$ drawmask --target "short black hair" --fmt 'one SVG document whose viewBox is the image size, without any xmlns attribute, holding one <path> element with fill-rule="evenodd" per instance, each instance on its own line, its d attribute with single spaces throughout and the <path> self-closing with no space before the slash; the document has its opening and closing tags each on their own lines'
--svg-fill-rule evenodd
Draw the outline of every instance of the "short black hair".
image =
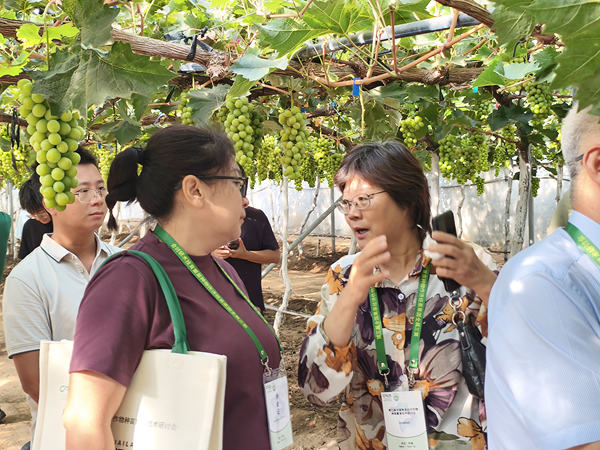
<svg viewBox="0 0 600 450">
<path fill-rule="evenodd" d="M 91 152 L 80 146 L 79 145 L 77 149 L 75 152 L 79 154 L 81 158 L 80 162 L 78 163 L 81 165 L 89 164 L 93 164 L 96 168 L 100 168 L 98 166 L 97 158 Z"/>
<path fill-rule="evenodd" d="M 45 210 L 43 202 L 43 197 L 40 190 L 41 185 L 38 174 L 34 172 L 26 182 L 21 187 L 19 191 L 19 199 L 21 206 L 21 208 L 31 214 L 35 214 L 43 210 Z"/>
</svg>

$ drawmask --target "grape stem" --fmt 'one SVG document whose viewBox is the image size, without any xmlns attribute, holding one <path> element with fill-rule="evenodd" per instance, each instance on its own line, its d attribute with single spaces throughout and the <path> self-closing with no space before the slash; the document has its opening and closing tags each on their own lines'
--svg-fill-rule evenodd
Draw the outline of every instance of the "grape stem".
<svg viewBox="0 0 600 450">
<path fill-rule="evenodd" d="M 520 144 L 520 142 L 518 141 L 513 141 L 495 133 L 489 132 L 486 131 L 473 128 L 466 127 L 456 124 L 454 125 L 457 127 L 463 129 L 467 131 L 480 133 L 495 137 L 497 138 L 516 145 Z"/>
<path fill-rule="evenodd" d="M 535 77 L 529 77 L 531 78 L 527 78 L 521 81 L 508 86 L 498 89 L 497 93 L 498 92 L 504 91 L 513 87 L 521 86 L 530 81 L 535 80 Z"/>
</svg>

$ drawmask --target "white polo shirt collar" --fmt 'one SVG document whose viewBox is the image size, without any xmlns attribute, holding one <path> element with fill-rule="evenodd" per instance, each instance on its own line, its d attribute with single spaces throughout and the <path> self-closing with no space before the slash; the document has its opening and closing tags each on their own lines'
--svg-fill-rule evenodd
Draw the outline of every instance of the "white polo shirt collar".
<svg viewBox="0 0 600 450">
<path fill-rule="evenodd" d="M 52 234 L 45 234 L 40 245 L 41 249 L 56 262 L 60 262 L 64 258 L 69 255 L 76 258 L 74 254 L 63 247 L 51 238 Z M 102 252 L 108 256 L 113 253 L 103 241 L 102 242 L 96 233 L 94 235 L 97 244 L 96 247 L 95 261 Z"/>
</svg>

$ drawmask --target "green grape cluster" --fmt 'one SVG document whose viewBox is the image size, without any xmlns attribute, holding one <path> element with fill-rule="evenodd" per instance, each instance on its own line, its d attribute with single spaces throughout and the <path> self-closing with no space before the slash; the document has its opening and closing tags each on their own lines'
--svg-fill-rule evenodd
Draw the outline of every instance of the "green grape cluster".
<svg viewBox="0 0 600 450">
<path fill-rule="evenodd" d="M 501 168 L 509 168 L 509 158 L 508 158 L 505 146 L 499 144 L 493 152 L 493 159 L 494 163 L 493 165 L 495 172 L 495 177 L 499 176 Z"/>
<path fill-rule="evenodd" d="M 523 55 L 516 56 L 514 57 L 510 60 L 510 64 L 523 63 L 527 62 L 527 55 L 523 54 Z"/>
<path fill-rule="evenodd" d="M 55 208 L 59 211 L 63 211 L 67 205 L 75 202 L 75 195 L 70 191 L 77 186 L 77 165 L 80 160 L 79 154 L 75 153 L 78 146 L 78 141 L 82 139 L 85 133 L 84 129 L 78 124 L 79 116 L 78 112 L 66 112 L 59 117 L 52 114 L 48 103 L 40 94 L 32 94 L 33 84 L 30 80 L 22 79 L 17 85 L 21 92 L 20 96 L 21 106 L 19 111 L 28 123 L 27 132 L 30 136 L 29 143 L 37 153 L 36 160 L 39 164 L 36 170 L 42 186 L 40 190 L 48 208 Z"/>
<path fill-rule="evenodd" d="M 217 117 L 221 119 L 226 133 L 233 142 L 236 153 L 236 160 L 243 168 L 250 180 L 251 187 L 253 187 L 255 182 L 255 170 L 254 163 L 255 155 L 258 151 L 257 139 L 262 138 L 262 134 L 257 134 L 256 130 L 262 125 L 256 116 L 253 115 L 254 106 L 249 102 L 247 97 L 233 98 L 227 97 L 225 104 L 225 109 L 218 112 Z"/>
<path fill-rule="evenodd" d="M 328 170 L 326 174 L 326 178 L 328 182 L 330 188 L 334 186 L 333 179 L 339 168 L 344 157 L 343 153 L 336 152 L 330 154 L 329 157 Z"/>
<path fill-rule="evenodd" d="M 477 172 L 486 172 L 490 170 L 489 155 L 489 149 L 486 138 L 484 134 L 475 132 L 469 135 L 469 142 L 478 150 L 479 156 L 476 167 Z"/>
<path fill-rule="evenodd" d="M 315 158 L 312 154 L 308 154 L 304 159 L 301 166 L 301 179 L 308 183 L 309 187 L 314 188 L 316 185 L 316 180 L 318 172 L 318 164 Z M 295 186 L 298 191 L 302 191 L 302 184 L 297 179 L 295 182 Z"/>
<path fill-rule="evenodd" d="M 538 121 L 547 117 L 553 112 L 551 108 L 553 97 L 552 92 L 548 83 L 546 82 L 540 83 L 535 79 L 524 84 L 524 88 L 527 94 L 527 100 L 533 114 L 533 119 Z"/>
<path fill-rule="evenodd" d="M 105 182 L 108 178 L 110 167 L 117 153 L 112 149 L 105 146 L 99 145 L 97 149 L 94 152 L 97 158 L 98 158 L 100 171 L 102 177 Z"/>
<path fill-rule="evenodd" d="M 258 153 L 256 161 L 257 171 L 257 176 L 259 183 L 268 179 L 279 183 L 282 179 L 281 150 L 278 146 L 276 137 L 272 135 L 265 135 L 261 142 L 261 147 Z"/>
<path fill-rule="evenodd" d="M 415 116 L 414 118 L 410 118 L 405 119 L 400 122 L 400 130 L 403 136 L 404 142 L 410 149 L 417 145 L 417 141 L 415 133 L 421 128 L 425 127 L 425 124 L 420 116 Z"/>
<path fill-rule="evenodd" d="M 194 126 L 194 122 L 191 117 L 193 112 L 193 108 L 188 106 L 189 98 L 185 95 L 181 95 L 181 102 L 178 108 L 180 115 L 182 124 L 187 125 Z"/>
<path fill-rule="evenodd" d="M 540 185 L 540 180 L 539 178 L 534 176 L 531 180 L 531 191 L 532 195 L 534 198 L 537 197 Z"/>
<path fill-rule="evenodd" d="M 455 179 L 460 184 L 465 184 L 468 180 L 472 180 L 478 172 L 477 167 L 480 156 L 480 150 L 467 141 L 465 146 L 454 136 L 449 134 L 447 137 L 439 141 L 440 167 L 440 172 L 445 178 L 450 180 Z"/>
<path fill-rule="evenodd" d="M 489 115 L 493 109 L 493 101 L 490 99 L 484 99 L 478 101 L 475 105 L 474 112 L 477 118 L 482 121 L 486 120 Z"/>
<path fill-rule="evenodd" d="M 484 192 L 485 185 L 485 181 L 482 177 L 478 176 L 476 176 L 474 180 L 475 183 L 477 188 L 477 192 L 478 196 L 481 196 Z"/>
<path fill-rule="evenodd" d="M 15 187 L 20 188 L 25 181 L 29 178 L 30 174 L 29 168 L 32 167 L 35 162 L 36 152 L 33 150 L 26 147 L 23 142 L 19 146 L 13 149 L 13 154 L 17 163 L 17 170 L 16 172 L 12 164 L 12 157 L 10 151 L 0 151 L 0 183 L 4 184 L 7 181 L 12 181 Z M 10 135 L 7 127 L 1 129 L 0 134 L 5 140 L 10 141 Z"/>
<path fill-rule="evenodd" d="M 306 127 L 306 116 L 296 105 L 289 110 L 286 110 L 279 114 L 279 122 L 283 128 L 280 132 L 280 141 L 283 151 L 281 158 L 281 162 L 283 167 L 283 175 L 300 183 L 301 181 L 301 167 L 306 154 L 306 142 L 309 136 Z"/>
</svg>

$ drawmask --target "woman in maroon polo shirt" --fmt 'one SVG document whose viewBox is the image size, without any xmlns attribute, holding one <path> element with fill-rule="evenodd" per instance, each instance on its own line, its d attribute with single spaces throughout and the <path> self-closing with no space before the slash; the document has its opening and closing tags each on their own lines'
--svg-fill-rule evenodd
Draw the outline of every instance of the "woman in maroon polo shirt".
<svg viewBox="0 0 600 450">
<path fill-rule="evenodd" d="M 215 263 L 210 254 L 216 248 L 238 237 L 245 215 L 247 179 L 242 178 L 234 158 L 234 147 L 225 135 L 192 127 L 176 125 L 159 131 L 151 137 L 145 149 L 130 148 L 117 155 L 110 169 L 107 202 L 111 210 L 117 201 L 137 201 L 183 249 L 216 290 L 251 328 L 267 353 L 270 367 L 279 367 L 280 352 L 277 340 L 262 318 L 243 298 Z M 144 350 L 171 348 L 174 342 L 173 328 L 167 305 L 152 270 L 139 258 L 125 254 L 100 269 L 89 284 L 79 311 L 71 369 L 69 400 L 64 415 L 64 423 L 67 430 L 67 449 L 114 449 L 110 423 L 130 383 Z M 152 231 L 133 247 L 154 257 L 163 267 L 174 285 L 186 323 L 188 342 L 192 350 L 227 355 L 227 369 L 224 420 L 223 448 L 231 450 L 245 448 L 252 441 L 252 449 L 270 449 L 262 376 L 264 369 L 254 344 L 244 329 L 208 292 L 172 250 Z M 217 260 L 232 280 L 245 291 L 244 285 L 228 263 Z M 109 225 L 117 225 L 111 212 Z M 138 164 L 143 166 L 138 177 Z"/>
</svg>

